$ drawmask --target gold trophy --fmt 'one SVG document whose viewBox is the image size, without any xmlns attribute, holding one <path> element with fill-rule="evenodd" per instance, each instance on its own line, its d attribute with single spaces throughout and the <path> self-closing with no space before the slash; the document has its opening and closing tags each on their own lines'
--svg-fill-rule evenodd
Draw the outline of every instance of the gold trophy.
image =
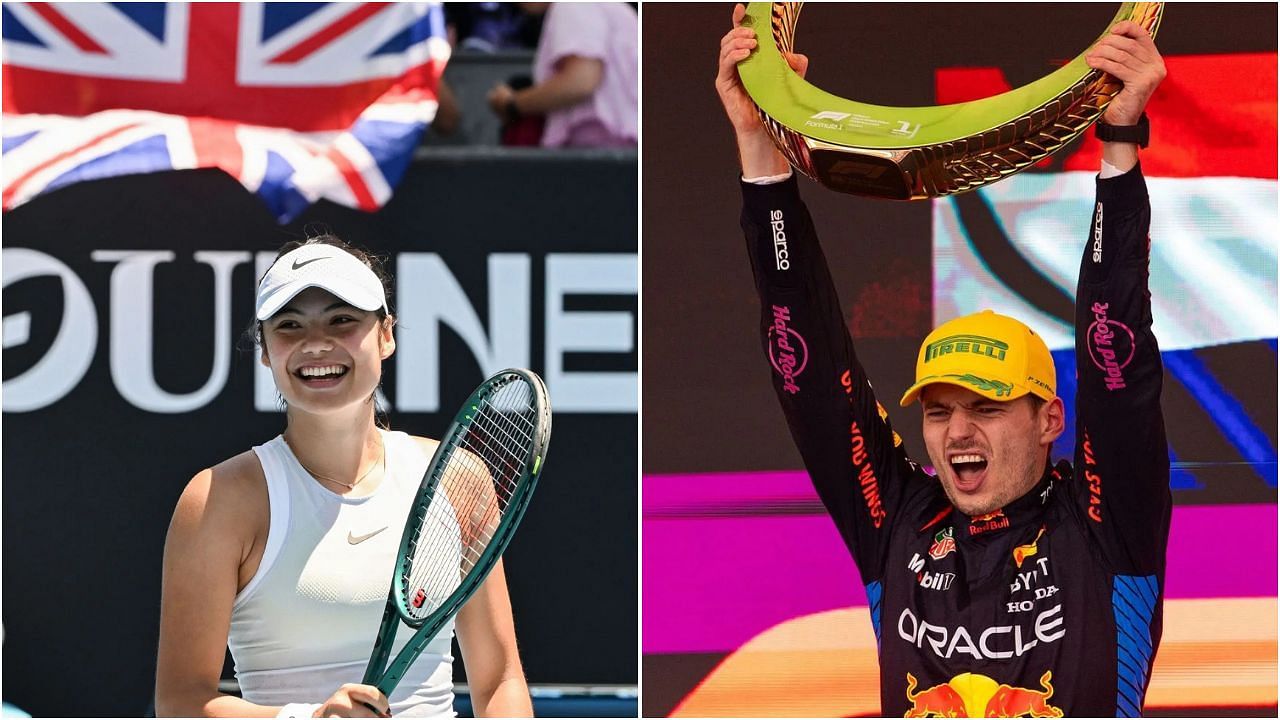
<svg viewBox="0 0 1280 720">
<path fill-rule="evenodd" d="M 852 194 L 899 200 L 927 199 L 976 189 L 1022 170 L 1059 150 L 1095 122 L 1122 85 L 1116 78 L 1086 65 L 1087 48 L 1068 64 L 1037 81 L 1002 94 L 965 103 L 928 107 L 889 107 L 856 102 L 820 90 L 793 72 L 782 54 L 792 52 L 796 25 L 803 2 L 752 2 L 742 23 L 757 30 L 758 49 L 738 65 L 740 77 L 774 143 L 797 170 L 831 189 Z M 1164 3 L 1151 3 L 1123 3 L 1108 29 L 1122 20 L 1133 20 L 1155 35 Z"/>
</svg>

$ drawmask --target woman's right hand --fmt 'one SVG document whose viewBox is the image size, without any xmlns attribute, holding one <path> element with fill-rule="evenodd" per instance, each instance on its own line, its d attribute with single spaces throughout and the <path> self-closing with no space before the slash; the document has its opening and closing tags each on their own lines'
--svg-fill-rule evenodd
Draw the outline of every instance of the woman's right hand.
<svg viewBox="0 0 1280 720">
<path fill-rule="evenodd" d="M 321 718 L 336 717 L 369 718 L 374 717 L 391 717 L 388 698 L 377 688 L 369 685 L 355 684 L 345 684 L 332 694 L 312 716 Z"/>
</svg>

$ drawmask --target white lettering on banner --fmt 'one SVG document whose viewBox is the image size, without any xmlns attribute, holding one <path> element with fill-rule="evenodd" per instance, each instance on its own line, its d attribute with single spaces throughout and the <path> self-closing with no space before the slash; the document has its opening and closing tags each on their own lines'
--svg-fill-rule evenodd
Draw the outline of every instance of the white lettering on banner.
<svg viewBox="0 0 1280 720">
<path fill-rule="evenodd" d="M 566 372 L 562 361 L 567 352 L 631 352 L 634 348 L 634 318 L 629 312 L 569 312 L 564 310 L 564 297 L 575 294 L 635 295 L 638 291 L 638 267 L 636 254 L 562 254 L 548 254 L 546 261 L 546 318 L 545 361 L 546 379 L 558 410 L 630 413 L 638 410 L 638 380 L 636 372 Z"/>
<path fill-rule="evenodd" d="M 69 393 L 81 380 L 91 364 L 96 351 L 98 334 L 97 311 L 87 287 L 71 269 L 57 259 L 38 251 L 24 248 L 3 248 L 3 284 L 4 288 L 28 278 L 55 276 L 61 281 L 63 315 L 56 338 L 44 356 L 29 370 L 3 382 L 3 403 L 5 412 L 29 412 L 47 407 Z M 3 318 L 3 348 L 8 349 L 28 342 L 31 319 L 29 313 L 16 313 Z"/>
<path fill-rule="evenodd" d="M 976 645 L 969 631 L 964 627 L 951 628 L 931 624 L 916 617 L 910 608 L 905 608 L 899 617 L 897 625 L 899 637 L 921 649 L 927 644 L 939 657 L 950 658 L 957 652 L 969 655 L 977 659 L 1002 659 L 1021 656 L 1041 642 L 1051 643 L 1066 635 L 1060 604 L 1039 614 L 1034 621 L 1034 638 L 1024 642 L 1024 627 L 1016 625 L 995 626 L 983 630 Z"/>
<path fill-rule="evenodd" d="M 193 254 L 196 261 L 211 266 L 214 272 L 215 346 L 211 376 L 199 390 L 185 394 L 172 394 L 161 389 L 154 380 L 152 331 L 154 270 L 158 263 L 174 261 L 175 255 L 172 251 L 94 251 L 90 257 L 97 262 L 118 262 L 111 275 L 110 367 L 113 380 L 119 393 L 135 407 L 155 413 L 183 413 L 200 408 L 212 401 L 225 386 L 232 358 L 231 295 L 231 278 L 234 267 L 250 260 L 250 253 L 233 251 L 199 251 Z"/>
<path fill-rule="evenodd" d="M 403 412 L 437 412 L 440 408 L 440 327 L 447 326 L 456 332 L 475 358 L 484 377 L 511 366 L 527 367 L 530 359 L 531 294 L 530 257 L 526 254 L 493 254 L 488 257 L 488 336 L 475 310 L 462 287 L 439 255 L 434 253 L 399 253 L 397 260 L 399 326 L 397 332 L 396 407 Z"/>
<path fill-rule="evenodd" d="M 466 293 L 439 255 L 432 253 L 399 253 L 397 271 L 399 282 L 396 366 L 397 409 L 412 412 L 440 411 L 440 327 L 445 324 L 460 336 L 485 375 L 512 366 L 530 366 L 532 350 L 532 260 L 529 254 L 492 254 L 487 258 L 488 314 L 487 331 Z M 182 394 L 168 393 L 156 384 L 153 365 L 154 327 L 154 271 L 159 264 L 175 261 L 174 251 L 102 250 L 90 254 L 93 261 L 118 264 L 112 268 L 109 286 L 109 356 L 112 382 L 124 400 L 145 411 L 160 413 L 190 412 L 210 403 L 225 387 L 241 327 L 231 318 L 233 270 L 243 262 L 255 261 L 254 285 L 274 261 L 274 252 L 194 251 L 195 262 L 209 266 L 214 274 L 214 350 L 209 377 L 199 390 Z M 564 369 L 564 355 L 579 352 L 633 352 L 635 323 L 632 312 L 565 312 L 564 298 L 573 294 L 634 295 L 638 292 L 637 255 L 622 253 L 547 254 L 546 261 L 545 375 L 559 412 L 634 412 L 638 409 L 637 372 L 569 372 Z M 51 276 L 61 279 L 63 316 L 53 343 L 33 367 L 3 383 L 5 412 L 30 412 L 60 401 L 82 381 L 98 349 L 98 311 L 93 296 L 72 269 L 48 254 L 24 248 L 3 248 L 3 281 L 5 287 L 29 278 Z M 254 407 L 261 412 L 281 411 L 271 372 L 254 355 Z M 21 312 L 4 317 L 3 338 L 6 350 L 30 342 L 31 313 Z"/>
<path fill-rule="evenodd" d="M 21 346 L 30 340 L 31 316 L 29 312 L 20 312 L 6 317 L 3 326 L 3 347 L 7 348 Z"/>
</svg>

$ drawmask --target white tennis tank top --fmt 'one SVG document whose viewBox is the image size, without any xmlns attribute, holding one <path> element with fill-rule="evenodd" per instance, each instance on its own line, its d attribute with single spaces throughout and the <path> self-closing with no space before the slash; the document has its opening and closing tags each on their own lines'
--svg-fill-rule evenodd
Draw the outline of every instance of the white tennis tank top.
<svg viewBox="0 0 1280 720">
<path fill-rule="evenodd" d="M 270 507 L 269 533 L 261 562 L 256 574 L 234 600 L 228 643 L 244 699 L 273 707 L 298 702 L 321 703 L 345 683 L 361 683 L 379 629 L 408 510 L 430 458 L 406 433 L 383 431 L 387 472 L 380 486 L 369 497 L 347 498 L 327 490 L 304 470 L 281 436 L 254 448 L 265 473 Z M 455 628 L 452 619 L 433 639 L 390 696 L 393 715 L 454 717 L 451 642 Z M 391 657 L 412 637 L 412 630 L 401 624 Z M 455 526 L 452 535 L 456 547 L 461 545 Z"/>
</svg>

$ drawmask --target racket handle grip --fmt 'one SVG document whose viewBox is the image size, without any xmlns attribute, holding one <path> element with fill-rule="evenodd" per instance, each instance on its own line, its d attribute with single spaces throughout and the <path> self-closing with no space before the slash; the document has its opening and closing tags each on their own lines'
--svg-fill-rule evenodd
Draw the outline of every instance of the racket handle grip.
<svg viewBox="0 0 1280 720">
<path fill-rule="evenodd" d="M 368 709 L 372 712 L 378 717 L 391 717 L 390 711 L 384 715 L 376 708 L 368 703 L 362 701 L 358 701 L 362 705 Z"/>
</svg>

